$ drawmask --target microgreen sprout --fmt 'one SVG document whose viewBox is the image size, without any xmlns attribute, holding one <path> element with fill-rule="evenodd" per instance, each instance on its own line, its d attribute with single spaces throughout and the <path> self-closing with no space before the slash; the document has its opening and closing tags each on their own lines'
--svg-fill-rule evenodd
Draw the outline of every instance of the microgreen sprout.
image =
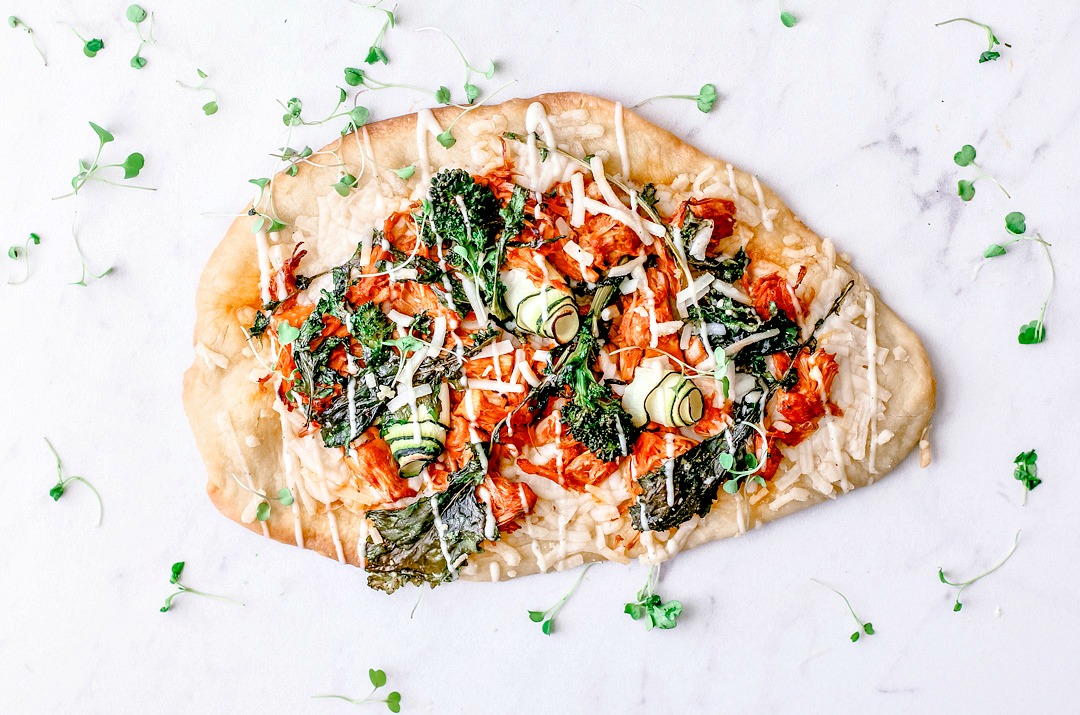
<svg viewBox="0 0 1080 715">
<path fill-rule="evenodd" d="M 988 49 L 980 54 L 978 62 L 983 63 L 990 61 L 997 60 L 1001 54 L 993 49 L 1000 44 L 1006 47 L 1012 47 L 1007 43 L 1002 43 L 996 36 L 992 29 L 987 25 L 965 17 L 960 17 L 934 24 L 938 27 L 956 22 L 965 22 L 983 29 L 987 35 L 988 43 Z"/>
<path fill-rule="evenodd" d="M 393 173 L 397 175 L 401 180 L 407 180 L 412 177 L 415 173 L 415 165 L 410 165 L 397 169 L 393 170 Z"/>
<path fill-rule="evenodd" d="M 339 111 L 347 100 L 347 94 L 345 90 L 339 87 L 338 101 L 334 108 L 326 118 L 319 120 L 308 120 L 302 117 L 303 106 L 301 100 L 294 97 L 285 102 L 278 102 L 287 111 L 282 117 L 283 123 L 288 127 L 320 125 L 341 117 L 347 117 L 347 125 L 340 131 L 342 136 L 356 131 L 367 122 L 370 113 L 366 107 L 355 103 L 358 98 L 354 97 L 354 105 L 352 109 L 345 111 Z"/>
<path fill-rule="evenodd" d="M 145 190 L 155 190 L 154 188 L 142 186 L 134 186 L 105 179 L 97 175 L 100 170 L 111 168 L 119 168 L 123 170 L 125 180 L 137 177 L 144 166 L 145 160 L 141 153 L 135 152 L 128 155 L 122 163 L 99 164 L 103 148 L 108 143 L 112 142 L 115 138 L 109 131 L 94 123 L 89 121 L 90 126 L 98 137 L 99 143 L 96 154 L 92 162 L 88 163 L 81 159 L 79 161 L 79 171 L 71 180 L 73 191 L 67 194 L 53 198 L 60 199 L 77 195 L 80 189 L 89 181 L 98 181 L 107 184 Z"/>
<path fill-rule="evenodd" d="M 48 66 L 46 57 L 35 36 L 33 29 L 28 26 L 16 16 L 9 16 L 7 21 L 9 26 L 13 29 L 21 29 L 29 35 L 36 50 L 41 57 L 45 66 Z"/>
<path fill-rule="evenodd" d="M 68 285 L 78 285 L 84 287 L 88 287 L 86 281 L 88 277 L 96 279 L 100 279 L 112 273 L 116 268 L 111 266 L 100 273 L 94 273 L 88 267 L 75 230 L 75 226 L 77 218 L 77 214 L 74 215 L 72 224 L 71 233 L 80 261 L 81 269 L 80 280 L 71 283 Z"/>
<path fill-rule="evenodd" d="M 659 99 L 683 99 L 696 101 L 697 106 L 700 111 L 704 113 L 710 112 L 713 108 L 719 96 L 715 85 L 711 83 L 706 83 L 701 89 L 697 95 L 661 95 L 650 97 L 639 102 L 633 106 L 637 107 Z"/>
<path fill-rule="evenodd" d="M 938 572 L 939 580 L 944 584 L 959 588 L 955 596 L 955 602 L 953 608 L 953 612 L 960 612 L 963 606 L 960 598 L 964 591 L 970 586 L 985 577 L 993 573 L 1008 561 L 1015 551 L 1017 547 L 1020 534 L 1020 530 L 1016 532 L 1012 546 L 1007 553 L 1000 561 L 987 571 L 966 581 L 958 582 L 954 582 L 947 579 L 941 567 Z"/>
<path fill-rule="evenodd" d="M 104 49 L 105 45 L 104 41 L 99 38 L 94 38 L 88 39 L 84 37 L 73 27 L 71 27 L 72 31 L 83 43 L 83 51 L 85 56 L 89 58 L 94 58 L 100 51 Z"/>
<path fill-rule="evenodd" d="M 438 134 L 436 138 L 440 145 L 448 149 L 454 146 L 457 141 L 453 134 L 453 128 L 460 119 L 471 111 L 482 106 L 498 93 L 515 82 L 517 80 L 512 80 L 494 91 L 478 103 L 472 104 L 465 109 L 453 119 L 444 131 Z"/>
<path fill-rule="evenodd" d="M 851 634 L 850 639 L 853 643 L 858 641 L 863 633 L 867 635 L 874 635 L 875 631 L 871 622 L 863 622 L 855 613 L 849 601 L 845 595 L 836 589 L 822 582 L 812 578 L 811 580 L 820 585 L 832 591 L 842 598 L 849 611 L 859 627 L 856 631 Z"/>
<path fill-rule="evenodd" d="M 594 562 L 586 565 L 581 571 L 570 590 L 558 601 L 551 607 L 545 611 L 529 611 L 528 614 L 531 621 L 535 623 L 541 623 L 541 630 L 546 635 L 550 635 L 554 626 L 554 618 L 570 598 L 576 592 L 587 572 L 596 563 Z"/>
<path fill-rule="evenodd" d="M 320 695 L 312 696 L 313 699 L 336 699 L 345 701 L 355 705 L 377 703 L 385 703 L 388 709 L 393 713 L 400 713 L 401 694 L 396 691 L 390 691 L 384 699 L 373 699 L 379 689 L 386 685 L 387 679 L 385 671 L 376 669 L 369 669 L 369 678 L 373 688 L 369 695 L 362 699 L 355 699 L 340 695 Z"/>
<path fill-rule="evenodd" d="M 415 85 L 400 83 L 385 83 L 370 77 L 366 71 L 358 68 L 346 67 L 344 71 L 344 77 L 346 84 L 353 87 L 362 86 L 370 90 L 381 90 L 397 88 L 402 89 L 407 89 L 431 96 L 439 103 L 446 105 L 451 104 L 451 94 L 449 89 L 443 85 L 434 91 Z"/>
<path fill-rule="evenodd" d="M 256 508 L 256 519 L 261 522 L 265 522 L 269 518 L 271 511 L 270 500 L 277 501 L 283 506 L 291 506 L 294 502 L 294 498 L 291 491 L 287 486 L 280 489 L 276 496 L 269 496 L 262 490 L 257 490 L 244 484 L 235 474 L 230 473 L 230 477 L 234 480 L 239 487 L 257 497 L 261 500 Z"/>
<path fill-rule="evenodd" d="M 9 279 L 8 283 L 12 285 L 16 285 L 24 283 L 28 280 L 30 273 L 29 248 L 31 244 L 36 245 L 40 245 L 41 239 L 39 235 L 31 232 L 23 247 L 16 245 L 10 246 L 7 252 L 8 258 L 15 261 L 23 261 L 25 270 L 22 279 L 17 281 Z"/>
<path fill-rule="evenodd" d="M 154 17 L 152 12 L 148 14 L 146 10 L 137 4 L 131 4 L 126 11 L 126 18 L 135 25 L 140 42 L 134 55 L 130 61 L 130 66 L 135 69 L 141 69 L 147 65 L 147 58 L 140 56 L 144 45 L 157 43 L 153 36 L 153 27 Z M 149 16 L 149 21 L 146 36 L 143 35 L 142 24 Z"/>
<path fill-rule="evenodd" d="M 187 84 L 177 79 L 177 84 L 183 88 L 198 92 L 210 92 L 213 97 L 210 101 L 201 106 L 205 115 L 209 116 L 217 113 L 219 107 L 217 101 L 217 93 L 212 89 L 207 86 L 208 75 L 200 69 L 196 69 L 200 81 L 194 85 Z"/>
<path fill-rule="evenodd" d="M 166 613 L 172 608 L 173 600 L 178 596 L 184 593 L 188 593 L 213 599 L 220 600 L 243 606 L 243 604 L 235 600 L 222 596 L 207 593 L 196 590 L 185 585 L 180 582 L 180 578 L 185 566 L 185 562 L 181 561 L 173 564 L 171 568 L 171 574 L 169 582 L 177 587 L 178 590 L 168 596 L 165 601 L 163 606 L 159 609 L 161 613 Z"/>
<path fill-rule="evenodd" d="M 1053 292 L 1055 277 L 1055 271 L 1053 261 L 1049 249 L 1051 245 L 1038 234 L 1026 235 L 1027 228 L 1025 215 L 1020 212 L 1011 212 L 1006 216 L 1005 221 L 1007 231 L 1017 237 L 1007 241 L 989 245 L 983 252 L 984 258 L 993 258 L 1005 255 L 1007 251 L 1007 247 L 1020 241 L 1033 241 L 1042 247 L 1050 269 L 1050 281 L 1048 290 L 1038 318 L 1021 326 L 1018 336 L 1018 343 L 1023 344 L 1035 344 L 1043 342 L 1046 336 L 1045 317 Z"/>
<path fill-rule="evenodd" d="M 266 211 L 271 211 L 273 197 L 271 187 L 272 179 L 268 178 L 255 178 L 248 181 L 259 188 L 259 192 L 247 214 L 257 218 L 252 224 L 251 233 L 259 233 L 265 229 L 268 233 L 275 233 L 286 227 L 287 225 Z M 266 210 L 261 209 L 265 206 Z"/>
<path fill-rule="evenodd" d="M 388 64 L 388 57 L 382 46 L 385 35 L 388 30 L 394 28 L 396 24 L 396 17 L 393 11 L 378 6 L 382 2 L 367 6 L 371 9 L 377 10 L 385 14 L 386 18 L 370 48 L 364 60 L 366 64 L 372 65 L 378 62 Z"/>
<path fill-rule="evenodd" d="M 971 166 L 975 168 L 981 176 L 974 180 L 959 180 L 958 185 L 958 194 L 963 201 L 970 201 L 975 193 L 974 182 L 980 178 L 990 179 L 1008 198 L 1012 197 L 998 181 L 984 170 L 975 162 L 976 150 L 972 145 L 967 144 L 954 154 L 954 162 L 959 166 L 964 167 Z"/>
<path fill-rule="evenodd" d="M 1024 496 L 1024 503 L 1026 504 L 1027 493 L 1041 484 L 1042 480 L 1038 477 L 1037 454 L 1035 450 L 1020 453 L 1014 460 L 1014 478 L 1022 483 L 1025 487 Z"/>
<path fill-rule="evenodd" d="M 96 498 L 98 505 L 98 515 L 97 526 L 100 527 L 103 517 L 103 503 L 99 493 L 96 489 L 88 480 L 81 476 L 73 476 L 65 477 L 63 473 L 63 469 L 60 457 L 54 447 L 49 440 L 45 438 L 46 443 L 55 460 L 58 479 L 56 484 L 49 491 L 49 495 L 54 501 L 58 501 L 64 494 L 68 485 L 73 482 L 78 482 L 89 488 Z"/>
<path fill-rule="evenodd" d="M 446 32 L 436 27 L 424 27 L 416 29 L 416 32 L 434 31 L 441 34 L 448 39 L 464 64 L 465 70 L 464 90 L 468 104 L 473 104 L 480 95 L 480 89 L 470 81 L 473 71 L 489 80 L 492 79 L 496 70 L 496 63 L 489 59 L 487 69 L 475 67 L 468 61 L 457 42 Z M 446 93 L 446 101 L 441 103 L 449 104 L 449 89 Z"/>
<path fill-rule="evenodd" d="M 788 28 L 794 27 L 798 21 L 797 17 L 793 14 L 787 11 L 783 10 L 782 4 L 782 0 L 778 0 L 778 7 L 780 11 L 780 19 L 783 25 Z"/>
<path fill-rule="evenodd" d="M 305 146 L 298 150 L 291 147 L 283 147 L 280 154 L 270 154 L 274 157 L 286 162 L 288 165 L 284 172 L 290 176 L 296 176 L 299 170 L 300 163 L 313 163 L 308 160 L 316 153 L 309 146 Z"/>
<path fill-rule="evenodd" d="M 628 614 L 635 621 L 644 620 L 647 630 L 658 628 L 663 630 L 675 628 L 683 609 L 679 601 L 673 600 L 665 603 L 655 591 L 659 578 L 660 565 L 653 565 L 650 569 L 645 585 L 637 594 L 637 601 L 625 604 L 624 613 Z"/>
</svg>

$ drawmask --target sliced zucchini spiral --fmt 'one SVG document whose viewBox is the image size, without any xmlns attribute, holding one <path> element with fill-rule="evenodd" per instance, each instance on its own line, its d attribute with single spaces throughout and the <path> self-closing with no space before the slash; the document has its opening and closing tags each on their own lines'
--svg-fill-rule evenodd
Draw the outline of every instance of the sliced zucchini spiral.
<svg viewBox="0 0 1080 715">
<path fill-rule="evenodd" d="M 403 478 L 409 478 L 417 475 L 443 451 L 449 427 L 439 422 L 440 407 L 438 397 L 434 395 L 417 398 L 415 414 L 410 404 L 406 404 L 395 412 L 384 417 L 380 425 L 380 435 L 390 445 L 392 453 L 399 466 L 400 473 Z"/>
<path fill-rule="evenodd" d="M 540 285 L 534 282 L 526 272 L 518 269 L 503 272 L 502 278 L 506 287 L 505 300 L 519 327 L 524 330 L 541 336 L 554 339 L 561 344 L 567 342 L 577 333 L 579 322 L 577 306 L 571 293 L 563 288 L 550 285 Z"/>
<path fill-rule="evenodd" d="M 627 387 L 622 398 L 623 406 L 632 417 L 636 426 L 642 426 L 651 421 L 670 427 L 683 427 L 695 424 L 702 418 L 704 410 L 704 399 L 701 391 L 689 377 L 668 368 L 667 361 L 661 358 L 644 361 L 635 372 L 633 380 Z"/>
</svg>

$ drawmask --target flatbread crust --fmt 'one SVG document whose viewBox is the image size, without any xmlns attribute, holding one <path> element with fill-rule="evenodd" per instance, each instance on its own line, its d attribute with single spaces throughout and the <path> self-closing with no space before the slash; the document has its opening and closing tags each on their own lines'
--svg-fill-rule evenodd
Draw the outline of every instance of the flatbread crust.
<svg viewBox="0 0 1080 715">
<path fill-rule="evenodd" d="M 253 499 L 230 475 L 273 496 L 284 486 L 281 425 L 271 389 L 250 379 L 259 365 L 247 346 L 243 330 L 260 306 L 258 256 L 248 216 L 236 219 L 204 269 L 196 294 L 195 361 L 183 378 L 183 402 L 207 469 L 209 497 L 221 512 L 238 523 Z M 925 435 L 935 404 L 935 386 L 929 359 L 918 337 L 878 298 L 877 303 L 877 343 L 884 348 L 906 354 L 906 360 L 887 359 L 877 367 L 880 387 L 891 394 L 877 428 L 895 435 L 877 448 L 877 474 L 871 474 L 865 461 L 849 463 L 845 472 L 853 487 L 862 487 L 894 469 Z M 578 109 L 587 114 L 589 124 L 603 127 L 603 136 L 573 136 L 585 153 L 605 152 L 618 158 L 613 101 L 566 91 L 471 110 L 455 124 L 456 145 L 447 150 L 430 138 L 428 144 L 433 171 L 449 165 L 479 171 L 471 151 L 476 135 L 489 130 L 492 117 L 503 116 L 508 130 L 524 133 L 526 110 L 532 102 L 541 102 L 551 116 Z M 625 110 L 623 120 L 633 183 L 669 184 L 683 173 L 693 178 L 707 171 L 726 176 L 727 164 L 706 155 L 670 133 Z M 294 543 L 354 565 L 360 565 L 361 518 L 344 509 L 316 514 L 275 504 L 267 521 L 242 524 L 283 543 Z M 416 114 L 376 122 L 365 127 L 372 156 L 362 161 L 359 136 L 332 144 L 355 175 L 365 165 L 361 186 L 378 171 L 384 180 L 395 180 L 388 170 L 419 163 Z M 805 501 L 792 501 L 773 511 L 765 500 L 752 507 L 722 492 L 711 512 L 689 532 L 679 550 L 726 537 L 795 512 L 828 498 L 812 489 Z M 303 166 L 294 178 L 279 173 L 274 182 L 274 204 L 280 218 L 291 225 L 297 217 L 317 215 L 316 199 L 328 193 L 339 172 L 336 168 Z M 769 188 L 761 186 L 767 207 L 777 210 L 771 232 L 760 224 L 752 228 L 755 244 L 780 258 L 785 236 L 797 236 L 800 246 L 823 251 L 822 240 L 802 224 Z M 514 547 L 521 557 L 509 575 L 523 575 L 541 571 L 523 529 L 503 536 L 503 543 Z M 472 556 L 462 576 L 473 581 L 506 578 L 508 568 L 488 569 L 499 556 L 490 550 Z M 836 263 L 857 281 L 849 300 L 864 301 L 870 286 L 840 257 Z M 740 195 L 757 198 L 752 176 L 736 169 L 734 175 Z M 444 128 L 463 111 L 454 106 L 434 109 L 435 117 Z M 583 551 L 584 561 L 603 560 L 598 554 Z M 314 161 L 329 165 L 337 159 L 317 156 Z M 644 552 L 640 544 L 626 553 L 634 557 Z M 404 196 L 409 190 L 399 181 Z"/>
</svg>

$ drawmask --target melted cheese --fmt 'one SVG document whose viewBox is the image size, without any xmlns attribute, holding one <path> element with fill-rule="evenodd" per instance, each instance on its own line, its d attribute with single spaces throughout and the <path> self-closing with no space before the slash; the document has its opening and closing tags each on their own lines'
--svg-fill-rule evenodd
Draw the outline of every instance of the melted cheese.
<svg viewBox="0 0 1080 715">
<path fill-rule="evenodd" d="M 630 163 L 628 154 L 626 137 L 623 119 L 623 108 L 622 104 L 617 102 L 615 105 L 614 116 L 614 121 L 616 140 L 620 156 L 621 166 L 621 175 L 624 180 L 630 180 Z"/>
<path fill-rule="evenodd" d="M 420 184 L 425 192 L 432 175 L 428 147 L 428 136 L 436 137 L 444 131 L 430 109 L 424 108 L 417 112 L 416 131 L 416 144 L 421 177 Z"/>
</svg>

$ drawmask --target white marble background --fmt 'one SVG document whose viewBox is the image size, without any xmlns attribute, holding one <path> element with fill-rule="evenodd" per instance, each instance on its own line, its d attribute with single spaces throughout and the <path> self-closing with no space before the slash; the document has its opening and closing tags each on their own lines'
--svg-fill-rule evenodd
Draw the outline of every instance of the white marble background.
<svg viewBox="0 0 1080 715">
<path fill-rule="evenodd" d="M 249 198 L 246 178 L 267 174 L 284 133 L 276 100 L 299 95 L 314 116 L 330 109 L 343 66 L 358 65 L 381 20 L 378 14 L 345 2 L 145 0 L 158 19 L 145 70 L 127 67 L 136 42 L 121 1 L 8 0 L 2 9 L 34 26 L 50 60 L 44 68 L 23 34 L 0 29 L 0 213 L 4 248 L 35 230 L 43 237 L 25 286 L 0 286 L 0 372 L 3 382 L 0 451 L 0 710 L 7 712 L 349 712 L 350 705 L 308 699 L 325 691 L 365 695 L 368 667 L 384 668 L 408 712 L 1059 712 L 1075 708 L 1080 591 L 1075 447 L 1079 302 L 1075 291 L 1080 92 L 1080 5 L 1062 0 L 849 3 L 787 0 L 801 23 L 786 30 L 769 0 L 696 2 L 399 3 L 400 26 L 385 39 L 392 63 L 374 76 L 458 89 L 462 74 L 448 43 L 412 30 L 430 24 L 451 31 L 472 59 L 496 58 L 500 73 L 485 88 L 516 78 L 507 95 L 577 88 L 628 102 L 715 82 L 723 99 L 707 117 L 686 102 L 643 107 L 643 115 L 763 178 L 817 231 L 833 238 L 923 337 L 935 363 L 940 389 L 931 469 L 908 462 L 882 483 L 737 539 L 683 554 L 664 574 L 660 593 L 687 608 L 675 631 L 649 633 L 621 613 L 646 574 L 640 565 L 595 567 L 545 638 L 525 612 L 554 602 L 577 575 L 566 573 L 490 586 L 459 584 L 424 593 L 412 617 L 416 591 L 391 598 L 366 589 L 360 571 L 256 537 L 217 515 L 203 493 L 204 473 L 179 402 L 180 375 L 190 362 L 195 280 L 229 220 L 206 214 L 235 210 Z M 1053 244 L 1059 280 L 1043 346 L 1018 346 L 1017 326 L 1035 317 L 1048 278 L 1041 255 L 1026 245 L 971 278 L 984 245 L 1004 238 L 1003 216 L 1014 209 Z M 114 131 L 114 153 L 144 152 L 146 192 L 94 184 L 75 198 L 52 202 L 95 146 L 88 119 Z M 46 495 L 54 476 L 42 435 L 54 440 L 71 471 L 91 478 L 105 499 L 105 524 L 94 529 L 94 503 L 76 486 L 57 504 Z M 1010 201 L 984 181 L 970 205 L 956 199 L 952 154 L 966 142 L 1014 195 Z M 972 575 L 1002 556 L 1018 528 L 1024 531 L 1012 562 L 970 590 L 958 615 L 936 569 Z M 190 597 L 161 615 L 170 563 L 184 558 L 192 586 L 237 597 L 244 608 Z M 977 64 L 985 40 L 977 28 L 933 24 L 962 14 L 988 21 L 1011 46 L 997 63 Z M 65 285 L 79 274 L 68 228 L 77 210 L 79 235 L 92 265 L 118 270 L 87 289 Z M 1043 484 L 1023 506 L 1010 461 L 1026 449 L 1037 448 Z M 842 588 L 878 634 L 851 644 L 852 620 L 837 597 L 811 582 L 812 576 Z M 409 91 L 370 94 L 373 119 L 421 107 Z M 175 86 L 207 70 L 222 110 L 205 118 L 201 98 Z M 89 61 L 63 21 L 106 40 L 106 50 Z M 318 147 L 336 126 L 293 137 Z"/>
</svg>

